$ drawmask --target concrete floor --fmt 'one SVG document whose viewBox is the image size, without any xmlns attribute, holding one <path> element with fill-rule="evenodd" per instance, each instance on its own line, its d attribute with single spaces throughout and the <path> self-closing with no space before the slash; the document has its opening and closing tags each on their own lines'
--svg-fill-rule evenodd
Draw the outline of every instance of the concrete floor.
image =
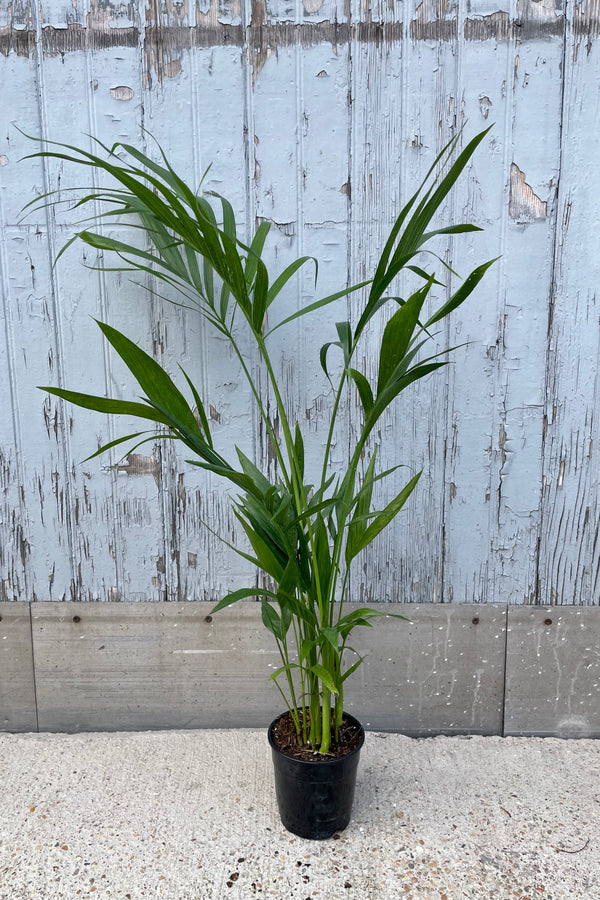
<svg viewBox="0 0 600 900">
<path fill-rule="evenodd" d="M 278 900 L 396 900 L 461 900 L 467 898 L 550 900 L 569 898 L 600 900 L 600 743 L 592 741 L 485 737 L 412 739 L 396 734 L 368 733 L 360 762 L 353 820 L 345 832 L 326 842 L 305 841 L 285 831 L 279 822 L 273 790 L 270 754 L 264 731 L 238 731 L 0 735 L 0 900 L 102 898 L 192 900 L 274 898 Z"/>
</svg>

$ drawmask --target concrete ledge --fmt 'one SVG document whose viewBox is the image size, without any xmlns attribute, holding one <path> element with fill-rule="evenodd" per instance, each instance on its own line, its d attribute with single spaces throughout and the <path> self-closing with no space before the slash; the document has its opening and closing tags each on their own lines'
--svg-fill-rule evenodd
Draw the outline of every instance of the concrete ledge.
<svg viewBox="0 0 600 900">
<path fill-rule="evenodd" d="M 213 603 L 84 603 L 35 603 L 31 609 L 40 730 L 65 732 L 259 726 L 269 722 L 281 706 L 275 688 L 267 683 L 270 672 L 280 664 L 276 648 L 268 642 L 258 604 L 248 603 L 213 618 L 209 614 Z"/>
<path fill-rule="evenodd" d="M 25 732 L 37 730 L 36 706 L 31 633 L 30 604 L 4 602 L 0 604 L 0 731 Z"/>
<path fill-rule="evenodd" d="M 600 737 L 600 610 L 596 608 L 569 608 L 555 607 L 533 608 L 510 607 L 508 611 L 505 734 L 519 736 L 553 736 L 567 738 Z"/>
<path fill-rule="evenodd" d="M 382 604 L 382 608 L 404 615 L 411 621 L 406 622 L 384 619 L 376 620 L 373 628 L 357 632 L 351 643 L 368 658 L 347 683 L 345 707 L 369 727 L 381 731 L 392 731 L 414 736 L 438 734 L 501 734 L 503 718 L 506 608 L 492 605 L 483 606 L 434 604 L 404 605 L 399 609 L 398 604 Z"/>
<path fill-rule="evenodd" d="M 0 651 L 3 657 L 0 684 L 0 730 L 16 732 L 40 730 L 65 732 L 250 727 L 264 727 L 282 707 L 278 692 L 267 679 L 280 662 L 274 643 L 262 624 L 258 603 L 242 602 L 212 617 L 210 603 L 41 603 L 0 603 Z M 600 737 L 600 610 L 593 608 L 531 608 L 485 605 L 381 605 L 407 616 L 411 621 L 377 620 L 373 628 L 357 631 L 353 645 L 367 660 L 347 684 L 345 707 L 373 730 L 402 732 L 414 736 L 438 734 L 492 734 Z"/>
</svg>

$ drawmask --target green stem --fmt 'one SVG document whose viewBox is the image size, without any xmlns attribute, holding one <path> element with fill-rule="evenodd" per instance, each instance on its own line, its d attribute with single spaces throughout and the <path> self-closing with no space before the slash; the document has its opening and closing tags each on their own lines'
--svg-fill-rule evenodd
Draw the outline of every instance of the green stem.
<svg viewBox="0 0 600 900">
<path fill-rule="evenodd" d="M 318 679 L 313 675 L 310 676 L 311 684 L 310 711 L 310 726 L 309 741 L 311 746 L 315 748 L 321 743 L 322 735 L 322 727 L 320 703 L 319 684 Z"/>
<path fill-rule="evenodd" d="M 331 694 L 328 688 L 323 685 L 322 694 L 322 729 L 320 753 L 325 754 L 329 753 L 330 748 L 331 726 Z"/>
<path fill-rule="evenodd" d="M 341 596 L 338 611 L 338 616 L 337 620 L 338 624 L 342 616 L 343 607 L 345 598 L 346 590 L 347 583 L 349 575 L 349 567 L 346 567 L 344 573 L 342 584 Z"/>
<path fill-rule="evenodd" d="M 291 431 L 283 402 L 264 339 L 259 334 L 255 334 L 256 339 L 270 379 L 280 417 L 289 460 L 291 464 L 291 480 L 297 514 L 299 515 L 305 511 L 307 506 L 307 499 L 302 476 L 296 455 Z M 321 623 L 326 621 L 327 606 L 325 606 L 320 581 L 318 567 L 314 564 L 315 585 Z M 316 545 L 310 517 L 307 517 L 306 526 L 313 560 L 316 560 Z"/>
<path fill-rule="evenodd" d="M 298 735 L 300 735 L 300 724 L 297 716 L 295 713 L 295 711 L 290 704 L 286 695 L 278 683 L 276 679 L 273 679 L 274 683 L 279 691 L 290 714 L 294 723 L 295 729 Z"/>
<path fill-rule="evenodd" d="M 294 638 L 296 646 L 296 651 L 298 660 L 299 670 L 302 711 L 301 715 L 302 723 L 302 737 L 303 745 L 307 744 L 306 717 L 304 711 L 306 700 L 306 683 L 305 668 L 301 658 L 301 642 L 302 632 L 298 627 L 298 623 L 294 617 L 293 622 Z M 297 710 L 298 708 L 297 701 L 293 701 Z"/>
<path fill-rule="evenodd" d="M 342 724 L 343 716 L 343 685 L 340 683 L 339 694 L 335 699 L 334 722 L 335 740 L 339 742 L 339 730 Z"/>
<path fill-rule="evenodd" d="M 373 422 L 364 426 L 356 447 L 349 463 L 347 471 L 348 479 L 344 495 L 341 499 L 342 516 L 338 522 L 338 529 L 332 555 L 332 566 L 336 566 L 336 571 L 340 572 L 340 561 L 345 539 L 345 529 L 350 507 L 350 502 L 353 496 L 357 470 L 359 461 L 368 437 L 375 423 Z M 344 595 L 349 571 L 346 568 L 344 577 L 339 615 L 341 616 L 341 607 L 344 601 Z M 333 606 L 333 593 L 330 598 L 330 606 Z"/>
<path fill-rule="evenodd" d="M 292 675 L 289 666 L 289 656 L 287 642 L 283 641 L 283 646 L 279 648 L 280 655 L 284 660 L 286 667 L 286 674 L 288 686 L 290 692 L 291 704 L 295 713 L 294 718 L 298 735 L 300 732 L 298 721 L 298 707 Z"/>
<path fill-rule="evenodd" d="M 260 414 L 268 433 L 279 464 L 282 475 L 287 488 L 290 489 L 291 484 L 283 456 L 282 456 L 278 441 L 272 428 L 268 414 L 264 406 L 242 354 L 231 332 L 228 329 L 227 336 L 231 343 L 238 359 L 242 367 L 247 381 L 257 404 Z M 262 343 L 257 341 L 261 354 L 264 360 Z M 265 359 L 266 364 L 269 361 Z"/>
<path fill-rule="evenodd" d="M 368 434 L 374 425 L 371 425 L 367 433 L 363 427 L 363 433 L 359 442 L 360 451 L 353 454 L 347 471 L 351 473 L 343 500 L 342 509 L 344 514 L 338 523 L 338 530 L 334 544 L 332 558 L 332 572 L 340 572 L 339 564 L 344 543 L 344 534 L 348 511 L 347 498 L 352 497 L 357 465 Z M 334 430 L 343 389 L 347 378 L 347 367 L 342 374 L 337 390 L 331 415 L 325 449 L 321 479 L 321 490 L 327 479 L 327 471 Z M 333 606 L 335 598 L 335 590 L 338 578 L 333 576 L 330 580 L 330 591 L 327 600 L 327 604 L 330 610 L 330 627 L 333 623 Z M 356 335 L 353 342 L 348 359 L 348 364 L 352 358 L 358 343 L 358 335 Z"/>
<path fill-rule="evenodd" d="M 321 489 L 327 480 L 327 468 L 328 468 L 330 452 L 335 424 L 337 419 L 337 415 L 343 387 L 347 376 L 344 369 L 337 390 L 332 410 L 326 443 L 321 478 Z"/>
<path fill-rule="evenodd" d="M 347 379 L 347 366 L 343 372 L 338 386 L 331 415 L 329 428 L 325 447 L 325 451 L 321 479 L 321 486 L 325 485 L 334 429 L 337 418 L 338 410 L 344 385 Z M 356 335 L 351 347 L 348 360 L 349 365 L 358 344 L 358 335 Z"/>
</svg>

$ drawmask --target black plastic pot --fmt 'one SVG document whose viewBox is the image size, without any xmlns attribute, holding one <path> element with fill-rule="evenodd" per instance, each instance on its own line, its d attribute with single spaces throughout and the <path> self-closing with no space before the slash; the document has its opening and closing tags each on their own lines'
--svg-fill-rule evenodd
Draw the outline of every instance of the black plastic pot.
<svg viewBox="0 0 600 900">
<path fill-rule="evenodd" d="M 360 744 L 346 756 L 329 760 L 306 761 L 288 756 L 275 745 L 273 738 L 273 730 L 279 720 L 288 713 L 284 713 L 272 722 L 268 731 L 268 739 L 271 747 L 274 766 L 276 795 L 281 819 L 285 828 L 300 837 L 319 840 L 329 838 L 346 827 L 350 820 L 355 788 L 357 768 L 361 749 L 364 742 L 364 728 L 354 717 L 345 713 L 345 718 L 361 730 Z"/>
</svg>

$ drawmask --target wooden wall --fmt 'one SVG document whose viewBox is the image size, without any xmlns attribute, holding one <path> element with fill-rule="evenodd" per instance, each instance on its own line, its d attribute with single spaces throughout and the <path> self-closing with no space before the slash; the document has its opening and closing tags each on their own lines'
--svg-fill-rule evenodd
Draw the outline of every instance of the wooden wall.
<svg viewBox="0 0 600 900">
<path fill-rule="evenodd" d="M 99 459 L 81 463 L 98 445 L 133 429 L 63 405 L 35 388 L 46 383 L 131 398 L 132 385 L 103 345 L 92 317 L 108 320 L 151 350 L 175 373 L 178 362 L 191 372 L 208 402 L 219 447 L 239 445 L 265 466 L 271 465 L 261 433 L 254 433 L 248 391 L 226 348 L 197 318 L 153 299 L 116 272 L 88 270 L 103 262 L 76 244 L 51 268 L 77 217 L 69 207 L 22 221 L 20 209 L 37 194 L 84 184 L 86 174 L 55 162 L 19 159 L 36 148 L 19 132 L 90 146 L 90 137 L 152 146 L 142 127 L 152 133 L 191 183 L 212 163 L 208 185 L 229 196 L 246 228 L 265 218 L 273 223 L 269 257 L 277 268 L 293 255 L 314 254 L 322 261 L 317 292 L 322 295 L 371 273 L 391 221 L 442 145 L 465 122 L 467 136 L 495 124 L 440 219 L 463 216 L 485 228 L 484 234 L 449 244 L 449 260 L 463 274 L 480 261 L 503 254 L 476 295 L 452 320 L 447 338 L 462 345 L 450 369 L 420 385 L 396 406 L 376 437 L 382 466 L 400 462 L 425 472 L 409 506 L 352 573 L 351 596 L 359 601 L 567 605 L 598 605 L 600 440 L 598 435 L 600 122 L 598 1 L 520 0 L 421 1 L 285 0 L 112 3 L 108 0 L 0 1 L 0 601 L 212 601 L 228 588 L 251 585 L 254 575 L 203 526 L 203 520 L 239 539 L 221 484 L 192 470 L 177 449 L 150 445 L 114 467 Z M 290 405 L 305 423 L 307 448 L 317 458 L 324 439 L 329 395 L 318 364 L 318 346 L 334 336 L 333 321 L 357 310 L 358 298 L 302 328 L 289 326 L 274 349 Z M 289 312 L 315 296 L 309 270 L 288 293 Z M 351 397 L 334 457 L 341 462 L 359 410 Z M 376 323 L 364 348 L 363 371 L 373 371 L 372 348 L 384 323 Z M 399 469 L 395 493 L 410 470 Z"/>
</svg>

